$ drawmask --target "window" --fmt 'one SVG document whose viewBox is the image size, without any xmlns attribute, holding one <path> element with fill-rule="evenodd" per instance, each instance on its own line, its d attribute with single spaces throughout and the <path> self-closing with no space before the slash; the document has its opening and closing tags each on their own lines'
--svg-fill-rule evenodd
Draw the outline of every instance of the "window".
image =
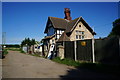
<svg viewBox="0 0 120 80">
<path fill-rule="evenodd" d="M 84 36 L 82 36 L 82 39 L 84 39 Z"/>
<path fill-rule="evenodd" d="M 78 35 L 76 35 L 76 39 L 78 39 Z"/>
<path fill-rule="evenodd" d="M 54 43 L 54 40 L 52 40 L 52 43 Z"/>
<path fill-rule="evenodd" d="M 79 35 L 79 39 L 81 39 L 81 35 Z"/>
<path fill-rule="evenodd" d="M 82 34 L 84 34 L 84 31 L 82 31 Z"/>
<path fill-rule="evenodd" d="M 79 31 L 79 35 L 80 34 L 83 32 Z"/>
<path fill-rule="evenodd" d="M 84 31 L 82 31 L 76 30 L 76 39 L 84 39 Z"/>
<path fill-rule="evenodd" d="M 57 39 L 59 39 L 60 35 L 57 35 Z"/>
<path fill-rule="evenodd" d="M 81 25 L 78 26 L 81 27 Z"/>
<path fill-rule="evenodd" d="M 79 32 L 80 31 L 76 30 L 76 34 L 79 34 Z"/>
</svg>

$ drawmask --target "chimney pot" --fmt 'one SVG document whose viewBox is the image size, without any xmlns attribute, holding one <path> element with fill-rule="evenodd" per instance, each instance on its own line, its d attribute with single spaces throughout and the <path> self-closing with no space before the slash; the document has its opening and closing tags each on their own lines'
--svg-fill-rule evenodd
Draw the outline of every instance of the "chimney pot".
<svg viewBox="0 0 120 80">
<path fill-rule="evenodd" d="M 64 8 L 64 12 L 65 16 L 64 19 L 71 20 L 70 11 L 70 9 L 68 8 Z"/>
</svg>

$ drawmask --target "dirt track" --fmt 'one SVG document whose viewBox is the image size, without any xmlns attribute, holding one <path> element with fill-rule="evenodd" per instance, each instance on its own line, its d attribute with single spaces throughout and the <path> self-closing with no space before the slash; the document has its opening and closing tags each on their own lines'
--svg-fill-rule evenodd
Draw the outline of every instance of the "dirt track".
<svg viewBox="0 0 120 80">
<path fill-rule="evenodd" d="M 20 53 L 16 51 L 9 51 L 9 53 L 3 61 L 3 78 L 59 78 L 60 75 L 65 74 L 66 74 L 66 70 L 68 70 L 68 66 L 61 64 L 56 63 L 50 60 L 49 60 L 42 58 L 28 55 Z"/>
<path fill-rule="evenodd" d="M 2 65 L 3 63 L 2 67 L 3 65 L 2 71 L 3 69 L 2 77 L 5 78 L 58 78 L 62 79 L 68 77 L 83 79 L 90 79 L 88 78 L 95 79 L 114 79 L 118 78 L 114 75 L 106 74 L 97 73 L 86 69 L 79 69 L 79 70 L 69 66 L 57 63 L 47 59 L 42 58 L 29 55 L 20 53 L 16 51 L 9 51 L 9 55 L 8 53 L 7 56 L 3 60 Z"/>
</svg>

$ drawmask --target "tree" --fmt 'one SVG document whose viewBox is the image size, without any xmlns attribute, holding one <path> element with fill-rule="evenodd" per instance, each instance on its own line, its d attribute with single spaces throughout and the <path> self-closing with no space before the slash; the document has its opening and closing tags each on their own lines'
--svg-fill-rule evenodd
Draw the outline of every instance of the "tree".
<svg viewBox="0 0 120 80">
<path fill-rule="evenodd" d="M 111 36 L 120 36 L 120 18 L 118 19 L 117 19 L 113 22 L 113 26 L 112 30 L 108 36 L 110 37 Z"/>
<path fill-rule="evenodd" d="M 25 38 L 21 43 L 22 48 L 23 46 L 27 46 L 27 52 L 30 51 L 30 48 L 33 44 L 33 49 L 32 49 L 34 53 L 34 46 L 36 43 L 35 39 L 31 39 L 30 41 L 30 38 Z"/>
</svg>

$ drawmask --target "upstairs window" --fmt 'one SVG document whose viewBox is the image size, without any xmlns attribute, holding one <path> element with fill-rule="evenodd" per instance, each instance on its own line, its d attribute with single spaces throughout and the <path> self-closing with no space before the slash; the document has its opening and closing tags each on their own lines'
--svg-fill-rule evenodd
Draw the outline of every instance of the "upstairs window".
<svg viewBox="0 0 120 80">
<path fill-rule="evenodd" d="M 84 39 L 84 36 L 82 36 L 81 39 Z"/>
<path fill-rule="evenodd" d="M 79 31 L 77 29 L 76 32 L 77 36 L 79 33 Z"/>
<path fill-rule="evenodd" d="M 81 32 L 83 36 L 84 32 L 84 31 Z"/>
<path fill-rule="evenodd" d="M 79 39 L 81 39 L 81 35 L 79 35 Z"/>
<path fill-rule="evenodd" d="M 81 27 L 81 25 L 78 26 Z"/>
<path fill-rule="evenodd" d="M 76 39 L 78 39 L 78 37 L 80 36 L 76 35 Z"/>
</svg>

